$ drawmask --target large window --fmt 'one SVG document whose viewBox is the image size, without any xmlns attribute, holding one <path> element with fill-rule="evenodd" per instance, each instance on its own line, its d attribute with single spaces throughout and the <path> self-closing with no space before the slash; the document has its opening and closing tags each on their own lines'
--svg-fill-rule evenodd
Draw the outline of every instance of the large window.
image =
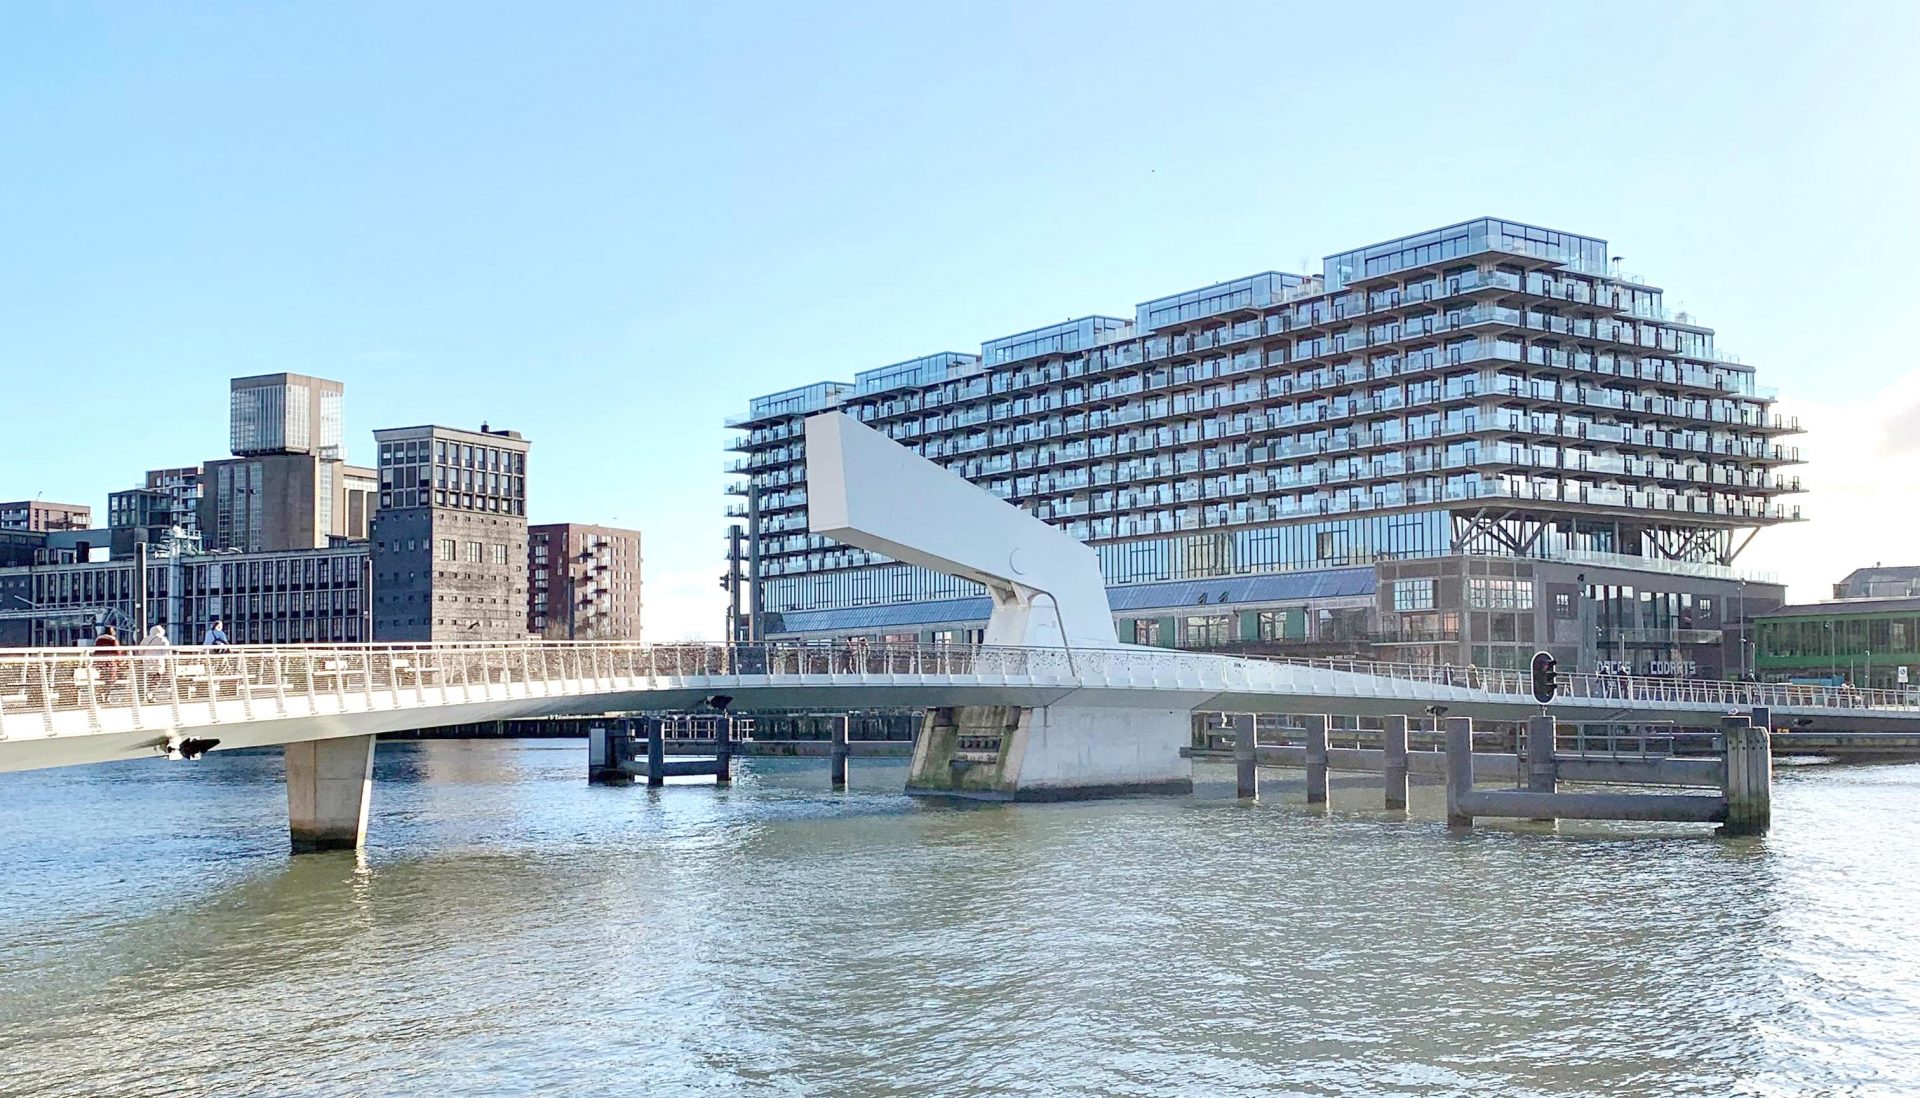
<svg viewBox="0 0 1920 1098">
<path fill-rule="evenodd" d="M 1232 639 L 1232 617 L 1228 615 L 1188 616 L 1184 622 L 1185 648 L 1209 648 L 1224 645 Z"/>
<path fill-rule="evenodd" d="M 1395 580 L 1392 586 L 1392 599 L 1393 609 L 1398 612 L 1432 610 L 1435 605 L 1435 581 L 1429 578 Z"/>
<path fill-rule="evenodd" d="M 1468 606 L 1473 609 L 1498 610 L 1532 610 L 1534 605 L 1533 580 L 1483 577 L 1470 577 L 1468 581 Z"/>
</svg>

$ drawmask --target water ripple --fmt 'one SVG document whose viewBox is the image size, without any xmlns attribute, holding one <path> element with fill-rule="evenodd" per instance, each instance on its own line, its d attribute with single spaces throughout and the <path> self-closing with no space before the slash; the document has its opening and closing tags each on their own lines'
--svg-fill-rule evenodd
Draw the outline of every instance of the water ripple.
<svg viewBox="0 0 1920 1098">
<path fill-rule="evenodd" d="M 1417 787 L 1411 819 L 1381 813 L 1373 786 L 1341 783 L 1331 812 L 1306 809 L 1284 779 L 1259 806 L 1234 804 L 1222 773 L 1204 770 L 1200 797 L 1065 805 L 946 807 L 901 798 L 899 765 L 856 762 L 853 791 L 830 793 L 818 761 L 751 761 L 733 790 L 587 788 L 578 744 L 485 742 L 383 745 L 372 848 L 366 856 L 285 857 L 278 757 L 268 753 L 0 776 L 0 918 L 0 1094 L 372 1094 L 1083 1095 L 1681 1095 L 1890 1094 L 1920 1087 L 1920 929 L 1910 915 L 1920 767 L 1784 769 L 1771 838 L 1733 843 L 1623 825 L 1444 832 L 1436 789 Z"/>
</svg>

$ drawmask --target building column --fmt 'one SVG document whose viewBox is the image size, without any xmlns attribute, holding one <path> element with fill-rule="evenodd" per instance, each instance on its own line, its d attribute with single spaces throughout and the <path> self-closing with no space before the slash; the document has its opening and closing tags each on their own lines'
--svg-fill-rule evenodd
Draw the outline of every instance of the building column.
<svg viewBox="0 0 1920 1098">
<path fill-rule="evenodd" d="M 288 743 L 283 747 L 292 853 L 298 854 L 332 850 L 353 850 L 364 845 L 371 791 L 375 736 L 367 735 Z"/>
</svg>

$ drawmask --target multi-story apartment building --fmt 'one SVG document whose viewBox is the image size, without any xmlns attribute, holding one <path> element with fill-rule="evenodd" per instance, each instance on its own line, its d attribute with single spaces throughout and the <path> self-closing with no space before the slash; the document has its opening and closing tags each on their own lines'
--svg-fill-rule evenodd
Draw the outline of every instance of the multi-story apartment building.
<svg viewBox="0 0 1920 1098">
<path fill-rule="evenodd" d="M 147 561 L 145 622 L 164 624 L 174 644 L 199 644 L 208 622 L 221 617 L 234 644 L 360 642 L 369 639 L 368 545 L 360 543 L 335 548 L 263 554 L 218 553 L 156 554 Z M 121 560 L 0 567 L 0 601 L 13 609 L 0 614 L 0 645 L 59 646 L 91 642 L 101 623 L 113 623 L 125 630 L 140 619 L 135 604 L 140 595 L 134 560 Z"/>
<path fill-rule="evenodd" d="M 230 451 L 237 456 L 264 454 L 309 454 L 333 460 L 344 460 L 344 385 L 337 381 L 287 372 L 231 379 L 230 386 Z"/>
<path fill-rule="evenodd" d="M 528 544 L 526 514 L 526 463 L 530 444 L 516 432 L 489 429 L 484 423 L 478 432 L 434 425 L 377 430 L 379 499 L 373 525 L 375 590 L 374 638 L 384 641 L 472 640 L 520 639 L 527 635 Z"/>
<path fill-rule="evenodd" d="M 140 543 L 156 545 L 170 541 L 174 530 L 175 502 L 169 493 L 156 489 L 134 488 L 110 493 L 108 499 L 108 523 L 112 556 L 119 557 L 132 555 Z"/>
<path fill-rule="evenodd" d="M 199 512 L 203 495 L 203 468 L 199 465 L 181 467 L 147 470 L 142 484 L 146 490 L 165 493 L 171 502 L 170 512 L 172 524 L 190 539 L 199 537 Z"/>
<path fill-rule="evenodd" d="M 86 505 L 58 503 L 38 499 L 0 503 L 0 530 L 43 531 L 87 530 L 91 525 L 91 508 Z"/>
<path fill-rule="evenodd" d="M 1800 458 L 1779 439 L 1796 431 L 1746 365 L 1717 349 L 1713 331 L 1666 307 L 1662 289 L 1620 271 L 1604 240 L 1485 218 L 1331 255 L 1316 276 L 1270 272 L 1144 302 L 1131 317 L 1091 316 L 984 342 L 979 354 L 946 352 L 762 397 L 738 420 L 735 470 L 759 490 L 767 636 L 956 640 L 978 635 L 989 607 L 977 585 L 911 567 L 807 533 L 803 419 L 836 408 L 1096 547 L 1123 640 L 1182 647 L 1321 646 L 1411 660 L 1519 667 L 1539 647 L 1573 667 L 1630 663 L 1644 672 L 1734 673 L 1744 661 L 1728 627 L 1736 590 L 1742 618 L 1783 601 L 1782 587 L 1744 580 L 1731 566 L 1754 529 L 1799 517 L 1778 498 L 1799 488 L 1779 471 Z"/>
<path fill-rule="evenodd" d="M 640 640 L 642 605 L 642 539 L 639 531 L 572 523 L 535 525 L 528 528 L 528 633 L 548 639 L 587 640 Z"/>
</svg>

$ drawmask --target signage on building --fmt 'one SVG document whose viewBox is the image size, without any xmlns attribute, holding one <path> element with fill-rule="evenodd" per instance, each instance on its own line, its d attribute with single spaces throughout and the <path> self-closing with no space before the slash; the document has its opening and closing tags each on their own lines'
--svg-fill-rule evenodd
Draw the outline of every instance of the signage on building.
<svg viewBox="0 0 1920 1098">
<path fill-rule="evenodd" d="M 1697 674 L 1697 662 L 1692 660 L 1669 660 L 1647 660 L 1642 673 L 1649 676 L 1664 676 L 1691 677 Z"/>
<path fill-rule="evenodd" d="M 1608 660 L 1604 660 L 1596 662 L 1596 673 L 1600 674 L 1621 675 L 1631 675 L 1633 670 L 1630 661 Z"/>
</svg>

